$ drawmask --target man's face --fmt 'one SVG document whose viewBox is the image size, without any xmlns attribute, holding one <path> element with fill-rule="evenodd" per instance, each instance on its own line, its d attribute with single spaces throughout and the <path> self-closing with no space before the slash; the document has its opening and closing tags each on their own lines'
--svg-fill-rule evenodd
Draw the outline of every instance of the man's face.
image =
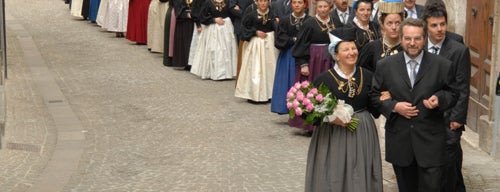
<svg viewBox="0 0 500 192">
<path fill-rule="evenodd" d="M 405 7 L 408 9 L 411 9 L 415 6 L 416 0 L 404 0 Z"/>
<path fill-rule="evenodd" d="M 347 0 L 334 0 L 335 5 L 337 9 L 343 12 L 345 12 L 347 10 L 348 6 L 348 4 Z"/>
<path fill-rule="evenodd" d="M 415 26 L 407 26 L 409 25 L 402 27 L 402 33 L 401 44 L 403 48 L 406 53 L 410 58 L 414 58 L 418 56 L 421 52 L 425 43 L 425 39 L 424 32 L 423 28 Z"/>
<path fill-rule="evenodd" d="M 435 44 L 441 41 L 445 38 L 445 36 L 447 29 L 447 25 L 446 20 L 444 16 L 440 16 L 442 17 L 429 17 L 426 19 L 427 25 L 428 34 L 430 41 L 434 44 Z"/>
</svg>

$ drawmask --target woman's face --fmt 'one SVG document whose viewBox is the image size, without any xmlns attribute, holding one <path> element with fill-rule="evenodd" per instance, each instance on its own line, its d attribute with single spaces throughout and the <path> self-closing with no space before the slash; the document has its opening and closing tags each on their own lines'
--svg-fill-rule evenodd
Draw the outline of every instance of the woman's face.
<svg viewBox="0 0 500 192">
<path fill-rule="evenodd" d="M 335 56 L 337 61 L 338 61 L 339 65 L 346 66 L 352 66 L 356 64 L 358 56 L 358 51 L 356 46 L 354 42 L 352 41 L 348 41 L 350 42 L 341 42 L 338 46 L 338 50 Z"/>
<path fill-rule="evenodd" d="M 360 2 L 357 7 L 356 11 L 356 16 L 358 19 L 360 21 L 364 23 L 368 23 L 371 15 L 372 9 L 371 4 L 366 2 Z"/>
<path fill-rule="evenodd" d="M 326 19 L 328 16 L 330 8 L 330 6 L 327 2 L 322 0 L 323 1 L 317 1 L 316 4 L 316 12 L 322 19 Z"/>
<path fill-rule="evenodd" d="M 385 38 L 398 39 L 399 37 L 399 28 L 400 24 L 402 21 L 401 15 L 399 14 L 388 14 L 385 18 L 383 22 L 382 28 L 382 32 L 383 32 Z"/>
<path fill-rule="evenodd" d="M 304 12 L 306 6 L 304 1 L 306 0 L 292 0 L 291 4 L 292 8 L 293 11 L 296 15 L 301 14 Z"/>
<path fill-rule="evenodd" d="M 259 10 L 262 11 L 266 11 L 268 9 L 269 5 L 269 0 L 257 0 L 257 5 Z"/>
</svg>

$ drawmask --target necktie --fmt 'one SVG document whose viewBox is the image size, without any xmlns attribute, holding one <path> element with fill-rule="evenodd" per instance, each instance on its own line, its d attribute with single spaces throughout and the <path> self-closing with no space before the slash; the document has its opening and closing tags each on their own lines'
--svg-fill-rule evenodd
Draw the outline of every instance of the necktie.
<svg viewBox="0 0 500 192">
<path fill-rule="evenodd" d="M 414 13 L 412 9 L 408 9 L 408 17 L 406 18 L 417 18 L 413 16 Z"/>
<path fill-rule="evenodd" d="M 347 22 L 347 14 L 348 13 L 345 12 L 341 13 L 342 21 L 343 24 L 346 24 Z"/>
<path fill-rule="evenodd" d="M 413 84 L 414 85 L 417 74 L 417 72 L 416 68 L 418 65 L 418 64 L 415 60 L 411 60 L 407 63 L 409 64 L 411 69 L 410 76 L 410 81 L 413 88 Z"/>
<path fill-rule="evenodd" d="M 440 48 L 436 46 L 432 46 L 431 49 L 431 53 L 438 55 L 439 51 Z"/>
</svg>

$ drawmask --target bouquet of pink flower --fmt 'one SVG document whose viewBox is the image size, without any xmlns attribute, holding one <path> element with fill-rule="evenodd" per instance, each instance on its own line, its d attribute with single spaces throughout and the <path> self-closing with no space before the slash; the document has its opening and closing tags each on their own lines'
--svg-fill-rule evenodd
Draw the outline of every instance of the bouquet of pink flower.
<svg viewBox="0 0 500 192">
<path fill-rule="evenodd" d="M 344 122 L 349 122 L 348 127 L 350 131 L 354 131 L 357 128 L 358 118 L 351 118 L 354 112 L 351 105 L 345 104 L 344 100 L 339 100 L 340 104 L 339 106 L 337 100 L 327 87 L 322 84 L 316 88 L 307 81 L 301 82 L 303 83 L 298 82 L 293 86 L 290 89 L 287 94 L 287 107 L 289 110 L 290 119 L 298 115 L 304 119 L 304 124 L 321 125 L 326 122 L 330 122 L 337 118 L 338 118 Z"/>
</svg>

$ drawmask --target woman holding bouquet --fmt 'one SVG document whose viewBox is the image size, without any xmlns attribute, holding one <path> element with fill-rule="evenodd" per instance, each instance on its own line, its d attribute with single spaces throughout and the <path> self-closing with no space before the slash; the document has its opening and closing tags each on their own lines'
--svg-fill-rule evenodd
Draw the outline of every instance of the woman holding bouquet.
<svg viewBox="0 0 500 192">
<path fill-rule="evenodd" d="M 349 122 L 344 122 L 337 117 L 329 117 L 328 122 L 316 128 L 313 133 L 309 149 L 306 171 L 306 192 L 336 192 L 340 191 L 345 192 L 357 191 L 370 192 L 379 192 L 383 191 L 382 177 L 381 156 L 376 125 L 370 113 L 377 115 L 370 107 L 370 101 L 368 94 L 371 85 L 372 73 L 367 70 L 356 66 L 358 51 L 356 47 L 354 28 L 341 28 L 332 32 L 338 37 L 344 38 L 339 43 L 332 42 L 330 52 L 336 61 L 333 67 L 317 76 L 313 83 L 317 88 L 323 83 L 338 100 L 343 100 L 354 109 L 353 118 L 358 118 L 358 124 L 354 132 L 347 128 Z M 334 110 L 341 111 L 336 108 Z"/>
</svg>

